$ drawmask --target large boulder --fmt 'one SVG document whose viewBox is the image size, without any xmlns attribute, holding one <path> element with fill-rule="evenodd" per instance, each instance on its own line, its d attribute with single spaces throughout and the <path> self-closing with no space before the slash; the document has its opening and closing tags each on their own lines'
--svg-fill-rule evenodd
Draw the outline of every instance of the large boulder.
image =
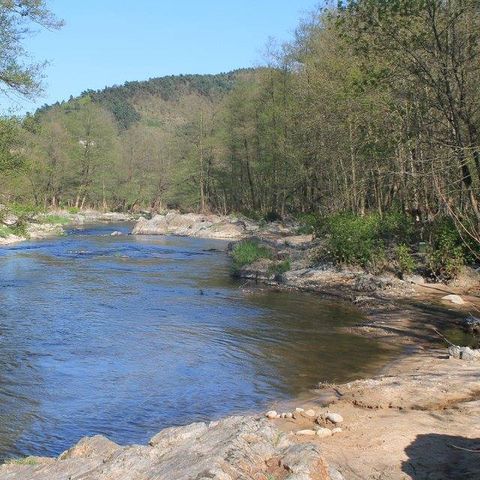
<svg viewBox="0 0 480 480">
<path fill-rule="evenodd" d="M 68 478 L 86 480 L 109 480 L 113 479 L 132 480 L 230 480 L 270 478 L 325 480 L 330 480 L 329 468 L 321 456 L 317 444 L 310 442 L 295 445 L 267 419 L 238 416 L 207 424 L 201 423 L 166 429 L 153 437 L 148 446 L 137 446 L 121 447 L 100 436 L 82 439 L 77 445 L 63 454 L 56 461 L 24 464 L 7 464 L 0 467 L 0 478 L 7 480 L 64 480 Z"/>
<path fill-rule="evenodd" d="M 174 235 L 218 239 L 241 239 L 246 233 L 246 228 L 244 223 L 236 219 L 214 215 L 207 215 L 190 213 L 188 214 L 182 214 L 175 212 L 170 212 L 163 215 L 156 215 L 151 219 L 141 218 L 134 227 L 132 233 L 136 235 Z"/>
</svg>

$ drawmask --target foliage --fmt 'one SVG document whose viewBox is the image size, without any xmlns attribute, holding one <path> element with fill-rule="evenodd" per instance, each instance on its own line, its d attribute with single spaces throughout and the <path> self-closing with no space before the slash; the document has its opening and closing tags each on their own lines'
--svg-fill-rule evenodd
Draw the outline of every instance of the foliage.
<svg viewBox="0 0 480 480">
<path fill-rule="evenodd" d="M 448 281 L 456 277 L 465 263 L 466 257 L 466 253 L 465 246 L 455 226 L 451 220 L 447 218 L 442 218 L 433 224 L 431 228 L 430 235 L 431 240 L 429 246 L 427 254 L 427 273 L 437 280 L 444 281 Z"/>
<path fill-rule="evenodd" d="M 398 245 L 395 249 L 395 261 L 399 271 L 402 276 L 406 274 L 410 274 L 414 272 L 417 266 L 416 262 L 411 252 L 411 248 L 403 243 Z"/>
<path fill-rule="evenodd" d="M 267 259 L 271 259 L 272 255 L 271 251 L 266 247 L 259 244 L 258 242 L 250 240 L 246 240 L 236 244 L 232 252 L 233 264 L 235 271 L 246 265 L 248 265 L 258 260 L 263 258 Z"/>
<path fill-rule="evenodd" d="M 385 257 L 384 244 L 379 235 L 381 224 L 379 216 L 374 214 L 368 215 L 364 217 L 360 217 L 350 213 L 335 214 L 325 219 L 322 223 L 322 229 L 328 236 L 328 249 L 330 254 L 336 262 L 367 267 L 374 266 Z"/>
<path fill-rule="evenodd" d="M 314 213 L 304 213 L 297 215 L 297 220 L 300 225 L 295 232 L 299 235 L 304 235 L 313 234 L 318 227 L 319 219 L 318 215 Z"/>
<path fill-rule="evenodd" d="M 32 24 L 40 25 L 51 30 L 60 28 L 62 24 L 48 8 L 45 0 L 9 0 L 0 2 L 0 90 L 4 93 L 12 91 L 21 95 L 31 97 L 39 93 L 41 86 L 40 82 L 43 63 L 31 63 L 28 53 L 23 46 L 23 41 L 27 35 L 31 33 Z"/>
<path fill-rule="evenodd" d="M 11 228 L 5 225 L 0 225 L 0 238 L 5 238 L 9 236 L 14 234 Z"/>
</svg>

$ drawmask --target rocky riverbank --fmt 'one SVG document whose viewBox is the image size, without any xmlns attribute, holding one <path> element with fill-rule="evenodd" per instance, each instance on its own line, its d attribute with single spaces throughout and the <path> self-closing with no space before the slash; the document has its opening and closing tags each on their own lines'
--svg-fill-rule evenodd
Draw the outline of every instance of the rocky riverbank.
<svg viewBox="0 0 480 480">
<path fill-rule="evenodd" d="M 219 421 L 166 429 L 151 439 L 148 445 L 120 446 L 103 437 L 86 438 L 56 459 L 28 458 L 0 466 L 0 479 L 11 480 L 115 479 L 138 480 L 237 480 L 320 480 L 475 479 L 479 478 L 480 384 L 480 362 L 476 358 L 463 359 L 450 357 L 448 347 L 437 333 L 459 328 L 468 315 L 480 311 L 479 286 L 473 271 L 454 285 L 430 284 L 418 277 L 400 279 L 391 274 L 376 276 L 354 269 L 341 269 L 329 264 L 312 261 L 319 242 L 308 236 L 291 235 L 292 229 L 282 227 L 237 226 L 243 232 L 239 239 L 254 236 L 271 249 L 272 257 L 244 267 L 238 274 L 247 280 L 243 286 L 246 296 L 258 288 L 291 288 L 313 291 L 353 301 L 365 314 L 364 321 L 350 329 L 354 333 L 373 337 L 403 354 L 376 377 L 339 385 L 321 384 L 301 401 L 270 405 L 270 410 L 254 416 L 232 417 Z M 191 217 L 187 222 L 175 216 L 164 216 L 155 223 L 142 220 L 137 225 L 144 233 L 151 231 L 217 238 L 225 223 Z M 271 265 L 289 257 L 291 270 L 276 274 Z M 465 328 L 476 330 L 476 323 L 465 322 Z"/>
<path fill-rule="evenodd" d="M 95 223 L 109 223 L 132 222 L 138 220 L 139 216 L 125 213 L 109 212 L 103 212 L 92 210 L 85 210 L 74 212 L 63 210 L 52 210 L 45 213 L 24 213 L 20 215 L 10 212 L 5 206 L 0 206 L 0 245 L 8 245 L 28 240 L 32 240 L 53 237 L 63 235 L 67 226 L 78 226 Z"/>
</svg>

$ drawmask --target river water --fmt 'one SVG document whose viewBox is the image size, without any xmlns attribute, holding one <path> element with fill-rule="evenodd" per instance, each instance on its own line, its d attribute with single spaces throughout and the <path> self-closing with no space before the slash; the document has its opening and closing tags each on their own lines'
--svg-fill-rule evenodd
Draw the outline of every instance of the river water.
<svg viewBox="0 0 480 480">
<path fill-rule="evenodd" d="M 56 455 L 86 435 L 103 434 L 120 443 L 144 443 L 162 428 L 263 408 L 275 401 L 291 399 L 307 391 L 320 381 L 346 381 L 371 373 L 388 354 L 374 341 L 338 332 L 338 328 L 358 322 L 361 316 L 349 306 L 308 294 L 262 291 L 245 292 L 240 283 L 230 279 L 226 242 L 187 238 L 143 236 L 110 236 L 113 230 L 129 231 L 130 225 L 98 225 L 70 231 L 65 237 L 15 245 L 0 250 L 0 458 L 29 455 Z"/>
</svg>

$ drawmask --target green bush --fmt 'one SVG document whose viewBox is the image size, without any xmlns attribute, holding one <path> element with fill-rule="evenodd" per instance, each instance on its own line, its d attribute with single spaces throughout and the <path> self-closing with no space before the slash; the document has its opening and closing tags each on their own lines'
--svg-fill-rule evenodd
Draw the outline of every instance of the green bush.
<svg viewBox="0 0 480 480">
<path fill-rule="evenodd" d="M 67 210 L 69 214 L 76 214 L 80 212 L 80 209 L 77 207 L 69 207 Z"/>
<path fill-rule="evenodd" d="M 317 228 L 319 220 L 318 215 L 311 213 L 303 213 L 297 217 L 297 221 L 298 221 L 300 225 L 295 232 L 299 235 L 313 234 Z"/>
<path fill-rule="evenodd" d="M 384 244 L 380 236 L 380 217 L 374 214 L 361 217 L 348 213 L 337 214 L 325 219 L 320 226 L 321 231 L 328 234 L 328 251 L 335 261 L 346 264 L 359 265 L 363 267 L 376 267 L 385 257 L 385 249 Z"/>
<path fill-rule="evenodd" d="M 430 238 L 426 259 L 427 269 L 427 273 L 437 280 L 444 281 L 448 281 L 456 277 L 467 260 L 466 248 L 452 220 L 448 218 L 442 218 L 434 223 L 430 228 L 429 234 Z"/>
<path fill-rule="evenodd" d="M 399 244 L 395 249 L 395 260 L 399 271 L 401 275 L 410 274 L 414 272 L 417 266 L 415 260 L 411 254 L 411 250 L 409 246 L 405 244 Z"/>
<path fill-rule="evenodd" d="M 384 214 L 383 216 L 374 215 L 378 216 L 379 228 L 379 234 L 386 243 L 402 243 L 409 244 L 414 240 L 416 232 L 415 223 L 412 217 L 398 210 L 394 210 Z"/>
<path fill-rule="evenodd" d="M 237 270 L 246 265 L 250 264 L 259 259 L 264 258 L 271 259 L 272 255 L 271 251 L 264 246 L 260 245 L 255 241 L 248 240 L 237 243 L 233 249 L 232 254 L 234 270 Z"/>
</svg>

